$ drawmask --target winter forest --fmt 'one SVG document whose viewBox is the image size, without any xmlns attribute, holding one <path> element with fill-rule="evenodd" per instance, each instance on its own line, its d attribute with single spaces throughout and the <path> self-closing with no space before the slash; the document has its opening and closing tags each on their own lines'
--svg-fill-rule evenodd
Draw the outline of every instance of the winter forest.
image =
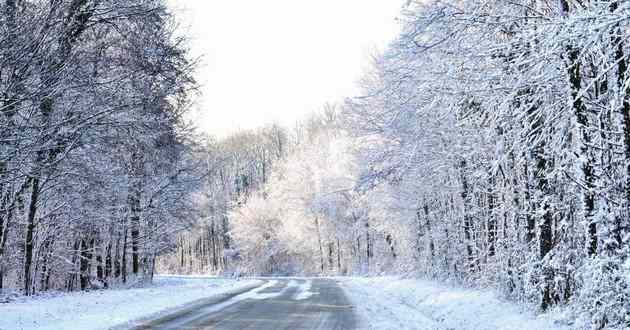
<svg viewBox="0 0 630 330">
<path fill-rule="evenodd" d="M 508 299 L 540 312 L 566 307 L 588 329 L 630 329 L 630 2 L 619 0 L 409 0 L 400 13 L 401 32 L 382 53 L 375 54 L 360 83 L 361 94 L 323 108 L 292 126 L 273 124 L 219 138 L 198 131 L 187 117 L 198 92 L 194 75 L 197 62 L 188 52 L 187 40 L 162 0 L 3 0 L 0 5 L 0 287 L 29 296 L 50 290 L 77 291 L 151 281 L 155 273 L 170 274 L 352 276 L 395 274 L 499 291 Z"/>
</svg>

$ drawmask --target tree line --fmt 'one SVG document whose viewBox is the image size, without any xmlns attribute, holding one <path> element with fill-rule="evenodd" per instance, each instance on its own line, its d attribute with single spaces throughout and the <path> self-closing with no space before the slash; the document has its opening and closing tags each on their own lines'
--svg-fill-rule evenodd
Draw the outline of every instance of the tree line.
<svg viewBox="0 0 630 330">
<path fill-rule="evenodd" d="M 244 257 L 243 269 L 252 273 L 413 273 L 427 277 L 498 288 L 510 298 L 531 304 L 544 311 L 559 305 L 569 305 L 575 325 L 596 329 L 629 327 L 630 292 L 628 280 L 630 181 L 630 99 L 628 2 L 611 0 L 569 1 L 526 0 L 514 1 L 442 0 L 438 1 L 409 1 L 401 15 L 402 32 L 383 53 L 376 56 L 361 82 L 362 94 L 348 99 L 331 122 L 277 163 L 267 184 L 229 214 L 232 238 Z"/>
<path fill-rule="evenodd" d="M 32 1 L 4 0 L 0 18 L 0 283 L 28 294 L 50 289 L 85 289 L 150 279 L 154 271 L 185 273 L 217 273 L 236 270 L 251 274 L 361 274 L 402 273 L 499 289 L 510 298 L 531 304 L 544 311 L 559 305 L 569 305 L 577 325 L 595 329 L 628 327 L 630 305 L 628 258 L 630 187 L 630 151 L 629 2 L 613 0 L 460 0 L 408 1 L 401 14 L 401 33 L 382 54 L 376 55 L 360 83 L 361 93 L 304 120 L 294 130 L 273 125 L 219 139 L 197 136 L 184 119 L 195 85 L 185 43 L 161 0 L 74 0 Z"/>
<path fill-rule="evenodd" d="M 179 34 L 171 14 L 161 0 L 5 0 L 0 3 L 0 289 L 19 289 L 25 296 L 48 290 L 70 290 L 109 287 L 123 283 L 150 280 L 153 274 L 155 258 L 170 246 L 175 232 L 184 228 L 197 216 L 193 197 L 202 174 L 197 165 L 200 148 L 194 134 L 184 118 L 197 87 L 192 76 L 195 63 L 188 55 L 185 38 Z"/>
<path fill-rule="evenodd" d="M 200 189 L 196 196 L 196 206 L 199 213 L 193 224 L 191 229 L 178 234 L 176 240 L 174 249 L 158 257 L 158 268 L 159 272 L 182 274 L 227 274 L 233 272 L 240 257 L 232 241 L 229 212 L 240 205 L 246 203 L 249 197 L 267 183 L 274 165 L 288 153 L 294 142 L 290 137 L 291 133 L 285 128 L 275 123 L 262 128 L 238 132 L 221 139 L 206 136 L 203 145 L 203 152 L 199 154 L 200 166 L 205 174 L 200 183 Z"/>
</svg>

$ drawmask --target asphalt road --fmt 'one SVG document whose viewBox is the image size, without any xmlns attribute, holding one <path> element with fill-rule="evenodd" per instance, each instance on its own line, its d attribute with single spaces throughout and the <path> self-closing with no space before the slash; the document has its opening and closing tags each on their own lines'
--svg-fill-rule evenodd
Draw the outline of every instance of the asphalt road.
<svg viewBox="0 0 630 330">
<path fill-rule="evenodd" d="M 352 307 L 342 290 L 334 280 L 326 279 L 276 279 L 267 279 L 264 285 L 249 291 L 229 296 L 165 316 L 136 328 L 144 330 L 153 329 L 218 329 L 233 330 L 268 329 L 272 330 L 289 329 L 308 329 L 343 330 L 356 328 L 356 322 Z"/>
</svg>

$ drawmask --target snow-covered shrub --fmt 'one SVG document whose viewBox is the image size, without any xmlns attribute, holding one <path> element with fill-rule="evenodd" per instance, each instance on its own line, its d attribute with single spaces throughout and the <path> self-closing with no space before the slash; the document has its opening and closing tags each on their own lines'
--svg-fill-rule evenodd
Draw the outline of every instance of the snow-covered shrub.
<svg viewBox="0 0 630 330">
<path fill-rule="evenodd" d="M 579 288 L 573 304 L 575 311 L 578 325 L 586 329 L 630 329 L 630 272 L 622 266 L 618 259 L 612 258 L 596 257 L 587 259 L 583 266 L 578 269 Z"/>
</svg>

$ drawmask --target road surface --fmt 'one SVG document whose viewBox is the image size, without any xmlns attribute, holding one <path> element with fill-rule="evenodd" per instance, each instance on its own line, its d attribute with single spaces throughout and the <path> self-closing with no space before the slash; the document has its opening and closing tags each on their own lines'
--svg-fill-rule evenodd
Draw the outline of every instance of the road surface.
<svg viewBox="0 0 630 330">
<path fill-rule="evenodd" d="M 272 330 L 289 329 L 307 329 L 344 330 L 356 328 L 356 322 L 352 307 L 342 290 L 334 280 L 328 279 L 280 279 L 267 279 L 265 284 L 254 289 L 197 305 L 163 317 L 135 328 L 137 330 L 160 329 L 212 329 L 239 330 L 268 329 Z"/>
</svg>

